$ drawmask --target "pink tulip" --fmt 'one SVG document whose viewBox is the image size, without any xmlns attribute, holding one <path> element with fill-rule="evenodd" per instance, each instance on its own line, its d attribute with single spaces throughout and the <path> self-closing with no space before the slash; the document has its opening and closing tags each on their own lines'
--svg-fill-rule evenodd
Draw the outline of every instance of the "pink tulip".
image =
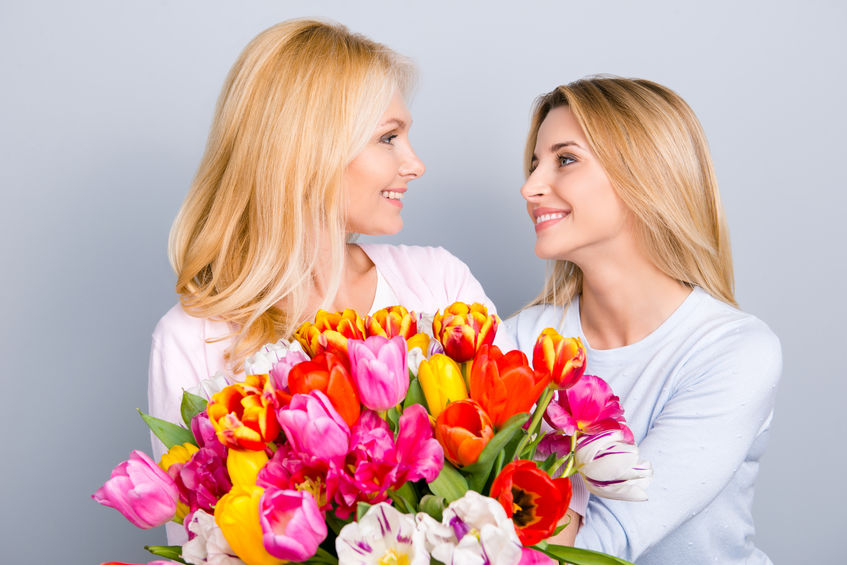
<svg viewBox="0 0 847 565">
<path fill-rule="evenodd" d="M 219 457 L 225 458 L 227 453 L 227 447 L 218 440 L 217 433 L 205 410 L 196 415 L 191 421 L 191 430 L 197 442 L 198 448 L 212 448 Z"/>
<path fill-rule="evenodd" d="M 362 404 L 371 410 L 384 411 L 398 404 L 405 397 L 409 384 L 409 378 L 407 366 L 407 346 L 405 340 L 398 336 L 390 339 L 380 336 L 372 336 L 363 341 L 349 338 L 347 345 L 352 375 L 357 387 Z"/>
<path fill-rule="evenodd" d="M 396 443 L 396 449 L 399 456 L 397 484 L 401 484 L 407 481 L 416 481 L 423 478 L 429 483 L 438 476 L 443 466 L 444 458 L 443 450 L 440 444 L 433 436 L 432 428 L 426 410 L 420 404 L 414 404 L 405 409 L 399 420 L 399 431 Z"/>
<path fill-rule="evenodd" d="M 528 547 L 523 546 L 521 558 L 519 565 L 556 565 L 558 562 L 549 557 L 546 554 Z"/>
<path fill-rule="evenodd" d="M 559 391 L 556 399 L 550 403 L 545 413 L 545 418 L 550 425 L 567 435 L 578 433 L 594 434 L 607 430 L 616 429 L 621 430 L 626 441 L 632 443 L 634 439 L 632 433 L 626 425 L 619 399 L 603 379 L 590 375 L 585 375 L 569 389 Z"/>
<path fill-rule="evenodd" d="M 217 501 L 233 487 L 227 470 L 225 457 L 220 456 L 214 448 L 204 447 L 193 454 L 191 458 L 179 471 L 177 482 L 180 487 L 182 501 L 189 505 L 191 512 L 199 508 L 211 513 Z"/>
<path fill-rule="evenodd" d="M 263 534 L 263 546 L 272 556 L 288 561 L 304 561 L 315 554 L 320 543 L 326 538 L 327 530 L 323 517 L 312 495 L 308 492 L 295 490 L 284 490 L 271 488 L 264 492 L 259 504 L 259 518 Z"/>
<path fill-rule="evenodd" d="M 135 450 L 130 453 L 130 458 L 115 467 L 109 480 L 91 496 L 96 502 L 116 509 L 137 527 L 147 529 L 162 525 L 173 518 L 176 512 L 179 493 L 174 480 L 143 452 Z"/>
<path fill-rule="evenodd" d="M 295 394 L 288 406 L 279 410 L 277 416 L 282 429 L 294 452 L 308 455 L 322 461 L 342 460 L 347 453 L 350 441 L 350 429 L 332 405 L 328 397 L 319 391 L 315 390 L 307 394 Z"/>
</svg>

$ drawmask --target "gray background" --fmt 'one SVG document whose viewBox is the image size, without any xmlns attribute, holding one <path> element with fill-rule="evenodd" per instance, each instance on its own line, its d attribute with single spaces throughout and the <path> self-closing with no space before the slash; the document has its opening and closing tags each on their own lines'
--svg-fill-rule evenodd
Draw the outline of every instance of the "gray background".
<svg viewBox="0 0 847 565">
<path fill-rule="evenodd" d="M 533 2 L 504 4 L 457 2 L 88 1 L 4 2 L 0 8 L 0 144 L 2 284 L 2 492 L 3 522 L 0 533 L 3 563 L 98 563 L 105 560 L 148 561 L 141 545 L 163 541 L 162 531 L 138 531 L 113 510 L 100 507 L 88 498 L 132 448 L 150 449 L 145 428 L 133 409 L 146 407 L 146 369 L 150 333 L 156 321 L 176 300 L 166 254 L 167 231 L 199 162 L 217 93 L 237 53 L 259 31 L 280 20 L 305 15 L 326 15 L 413 57 L 421 68 L 421 83 L 413 103 L 413 141 L 429 172 L 412 185 L 405 204 L 406 230 L 388 241 L 445 246 L 467 262 L 505 315 L 535 295 L 545 270 L 532 251 L 534 235 L 522 209 L 520 156 L 533 97 L 557 84 L 597 72 L 650 78 L 675 88 L 697 111 L 709 136 L 732 233 L 739 303 L 766 321 L 782 339 L 785 363 L 770 448 L 763 461 L 755 505 L 759 543 L 777 563 L 833 561 L 842 545 L 843 474 L 847 461 L 839 440 L 845 429 L 841 412 L 847 390 L 844 367 L 845 193 L 845 5 L 840 2 L 712 2 L 687 5 L 676 2 Z"/>
</svg>

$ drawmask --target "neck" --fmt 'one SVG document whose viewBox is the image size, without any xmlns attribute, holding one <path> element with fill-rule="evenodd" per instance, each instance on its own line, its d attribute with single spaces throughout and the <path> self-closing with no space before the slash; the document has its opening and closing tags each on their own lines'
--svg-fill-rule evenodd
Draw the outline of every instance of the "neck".
<svg viewBox="0 0 847 565">
<path fill-rule="evenodd" d="M 349 243 L 344 246 L 343 253 L 343 263 L 339 287 L 334 297 L 328 297 L 331 282 L 328 278 L 333 266 L 331 262 L 329 245 L 322 245 L 321 261 L 312 278 L 312 288 L 309 301 L 309 312 L 313 315 L 318 309 L 322 307 L 331 311 L 340 311 L 346 308 L 353 308 L 361 315 L 366 314 L 372 304 L 376 286 L 376 273 L 374 264 L 358 245 Z"/>
<path fill-rule="evenodd" d="M 640 341 L 660 326 L 682 303 L 691 292 L 690 288 L 663 273 L 640 253 L 628 253 L 586 266 L 580 266 L 583 272 L 583 286 L 580 305 L 580 314 L 583 331 L 590 345 L 596 349 L 610 349 L 624 346 Z"/>
</svg>

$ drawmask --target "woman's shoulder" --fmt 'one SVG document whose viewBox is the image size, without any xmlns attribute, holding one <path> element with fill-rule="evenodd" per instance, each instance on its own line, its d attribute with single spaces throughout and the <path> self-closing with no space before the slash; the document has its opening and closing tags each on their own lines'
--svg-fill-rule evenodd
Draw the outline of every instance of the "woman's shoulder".
<svg viewBox="0 0 847 565">
<path fill-rule="evenodd" d="M 509 333 L 519 349 L 524 351 L 531 350 L 539 334 L 546 328 L 551 328 L 568 333 L 568 329 L 564 328 L 566 309 L 561 306 L 549 304 L 539 304 L 524 308 L 503 322 L 505 330 Z"/>
<path fill-rule="evenodd" d="M 229 326 L 226 322 L 193 316 L 186 312 L 181 304 L 177 303 L 162 316 L 154 328 L 153 335 L 154 342 L 175 342 L 183 344 L 193 344 L 199 348 L 204 347 L 207 339 L 221 338 L 231 333 Z"/>
<path fill-rule="evenodd" d="M 442 247 L 438 246 L 427 246 L 396 244 L 386 244 L 368 243 L 359 245 L 379 268 L 389 265 L 401 265 L 412 264 L 429 268 L 443 268 L 447 266 L 464 265 L 464 263 L 454 255 Z"/>
</svg>

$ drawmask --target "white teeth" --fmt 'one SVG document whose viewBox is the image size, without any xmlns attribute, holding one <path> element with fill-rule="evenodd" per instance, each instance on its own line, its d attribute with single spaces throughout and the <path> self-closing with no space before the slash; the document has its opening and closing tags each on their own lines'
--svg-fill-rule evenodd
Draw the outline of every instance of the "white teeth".
<svg viewBox="0 0 847 565">
<path fill-rule="evenodd" d="M 546 221 L 554 219 L 564 218 L 567 215 L 564 213 L 549 213 L 551 214 L 546 214 L 536 217 L 536 224 Z"/>
<path fill-rule="evenodd" d="M 381 194 L 384 197 L 390 199 L 403 199 L 404 197 L 404 193 L 400 192 L 390 191 L 382 191 Z"/>
</svg>

